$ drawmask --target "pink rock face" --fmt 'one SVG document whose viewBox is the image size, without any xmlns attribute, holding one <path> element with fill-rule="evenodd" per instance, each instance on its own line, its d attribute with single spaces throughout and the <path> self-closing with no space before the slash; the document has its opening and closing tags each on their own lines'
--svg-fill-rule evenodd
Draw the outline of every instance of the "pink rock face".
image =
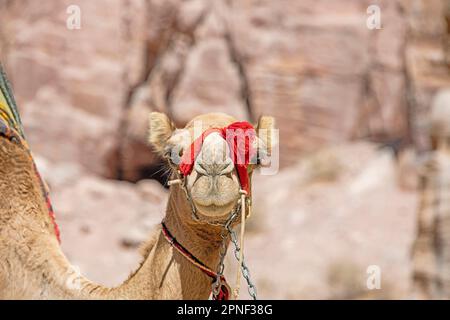
<svg viewBox="0 0 450 320">
<path fill-rule="evenodd" d="M 251 271 L 261 298 L 292 299 L 300 298 L 307 299 L 334 299 L 339 297 L 346 299 L 408 297 L 411 265 L 410 250 L 415 231 L 415 212 L 416 200 L 414 192 L 401 190 L 398 186 L 394 158 L 388 150 L 377 150 L 375 145 L 363 143 L 352 143 L 326 148 L 310 156 L 303 157 L 301 162 L 271 177 L 255 175 L 254 212 L 248 223 L 248 234 L 246 242 L 246 257 L 252 266 Z M 366 290 L 367 268 L 371 265 L 377 265 L 384 271 L 382 290 Z"/>
<path fill-rule="evenodd" d="M 332 4 L 319 1 L 293 2 L 266 2 L 260 6 L 237 3 L 229 18 L 233 41 L 244 62 L 251 98 L 252 115 L 269 114 L 275 115 L 280 125 L 282 165 L 294 163 L 303 152 L 315 150 L 319 146 L 364 136 L 382 136 L 386 139 L 399 137 L 406 133 L 405 118 L 405 102 L 401 99 L 405 91 L 402 76 L 402 46 L 404 39 L 404 22 L 399 11 L 392 6 L 382 2 L 383 22 L 390 29 L 370 31 L 366 26 L 366 5 L 356 1 L 339 1 Z M 370 102 L 366 113 L 364 100 L 373 97 L 378 100 L 378 83 L 371 81 L 372 72 L 378 71 L 395 86 L 392 90 L 393 94 L 382 95 L 383 102 L 378 105 Z M 389 43 L 385 38 L 400 39 Z M 374 128 L 372 121 L 376 121 L 380 124 Z M 387 34 L 395 33 L 399 37 L 392 37 Z"/>
<path fill-rule="evenodd" d="M 209 39 L 201 42 L 193 48 L 187 60 L 184 74 L 174 95 L 173 108 L 173 114 L 177 122 L 182 123 L 186 123 L 195 116 L 208 112 L 226 112 L 238 119 L 247 120 L 248 116 L 240 96 L 239 77 L 238 72 L 233 65 L 231 61 L 226 43 L 223 39 Z"/>
<path fill-rule="evenodd" d="M 104 173 L 108 166 L 105 156 L 115 146 L 114 126 L 101 117 L 93 115 L 82 109 L 70 106 L 52 87 L 44 87 L 39 89 L 33 101 L 23 104 L 22 116 L 29 142 L 34 152 L 45 155 L 50 161 L 79 163 L 93 172 Z M 52 122 L 52 125 L 45 125 Z"/>
<path fill-rule="evenodd" d="M 166 112 L 180 128 L 195 116 L 209 112 L 225 112 L 241 120 L 256 121 L 260 115 L 275 116 L 280 133 L 281 174 L 271 179 L 257 178 L 255 218 L 270 226 L 249 239 L 250 258 L 256 262 L 255 277 L 264 298 L 347 297 L 349 293 L 333 290 L 349 280 L 346 275 L 355 273 L 373 258 L 379 259 L 383 265 L 394 264 L 392 277 L 399 275 L 403 282 L 395 290 L 394 297 L 405 297 L 408 245 L 412 232 L 413 195 L 396 189 L 392 179 L 392 163 L 379 158 L 373 146 L 345 145 L 336 157 L 345 165 L 353 164 L 355 172 L 345 167 L 340 178 L 317 182 L 308 175 L 317 175 L 316 169 L 302 169 L 299 163 L 312 152 L 358 139 L 372 140 L 383 143 L 399 140 L 412 141 L 412 147 L 426 149 L 428 142 L 428 112 L 435 92 L 450 85 L 444 40 L 449 44 L 444 17 L 448 9 L 444 0 L 382 0 L 374 1 L 348 0 L 279 0 L 275 1 L 207 0 L 77 0 L 81 13 L 81 30 L 69 30 L 66 26 L 68 0 L 28 1 L 0 1 L 0 57 L 13 84 L 28 138 L 52 190 L 57 217 L 61 225 L 64 251 L 93 279 L 113 285 L 125 277 L 139 259 L 133 250 L 150 230 L 147 226 L 158 222 L 153 212 L 163 213 L 166 191 L 145 180 L 163 170 L 161 160 L 147 144 L 149 111 Z M 369 30 L 366 25 L 367 7 L 371 4 L 380 5 L 382 29 Z M 367 160 L 384 171 L 389 183 L 388 189 L 373 174 L 373 167 L 361 167 Z M 364 176 L 354 190 L 364 190 L 350 197 L 347 190 L 358 173 Z M 389 255 L 393 260 L 386 260 L 380 244 L 385 238 L 390 240 Z M 277 260 L 272 267 L 279 271 L 276 281 L 265 276 L 272 272 L 265 261 Z M 302 275 L 294 279 L 284 271 L 294 265 L 302 270 Z M 361 250 L 348 265 L 342 266 L 339 261 L 352 258 L 353 247 Z M 298 186 L 296 181 L 305 177 L 315 183 Z M 396 239 L 395 225 L 400 225 L 404 234 Z M 95 255 L 79 246 L 101 252 L 99 263 Z M 333 176 L 336 172 L 329 168 L 318 175 Z M 295 246 L 301 253 L 291 254 Z M 364 191 L 368 184 L 372 193 Z M 405 185 L 416 185 L 408 180 Z"/>
<path fill-rule="evenodd" d="M 142 258 L 136 249 L 142 242 L 147 240 L 157 224 L 161 222 L 164 215 L 167 198 L 167 193 L 159 183 L 153 180 L 141 180 L 137 185 L 129 182 L 110 180 L 90 174 L 80 164 L 63 162 L 53 162 L 36 154 L 35 159 L 42 176 L 46 177 L 46 182 L 50 189 L 52 203 L 56 213 L 56 220 L 62 232 L 61 238 L 63 250 L 73 265 L 79 267 L 81 272 L 94 280 L 109 286 L 116 285 L 127 278 L 128 274 L 138 265 Z"/>
<path fill-rule="evenodd" d="M 109 175 L 110 169 L 108 163 L 120 138 L 121 122 L 128 93 L 130 87 L 140 80 L 144 62 L 146 46 L 146 26 L 144 1 L 106 1 L 102 2 L 82 1 L 76 2 L 81 11 L 81 29 L 70 30 L 66 27 L 67 9 L 71 1 L 49 1 L 40 7 L 31 3 L 13 4 L 3 4 L 2 12 L 7 11 L 7 36 L 10 42 L 2 53 L 23 113 L 31 116 L 23 116 L 29 137 L 41 142 L 33 144 L 40 151 L 40 143 L 53 152 L 45 152 L 51 160 L 79 161 L 89 170 L 98 174 Z M 42 101 L 49 86 L 54 92 L 52 97 Z M 46 125 L 49 117 L 61 130 Z M 64 153 L 59 147 L 65 144 Z"/>
<path fill-rule="evenodd" d="M 109 3 L 81 1 L 82 25 L 80 30 L 68 30 L 65 26 L 67 2 L 58 2 L 53 5 L 5 5 L 5 19 L 10 41 L 3 54 L 21 104 L 35 100 L 40 89 L 48 85 L 55 89 L 68 106 L 85 111 L 87 116 L 108 120 L 102 130 L 88 135 L 93 143 L 101 144 L 98 135 L 113 141 L 83 163 L 89 170 L 110 177 L 125 171 L 123 178 L 136 181 L 142 168 L 158 166 L 159 160 L 146 148 L 146 117 L 129 116 L 147 110 L 168 112 L 181 127 L 194 116 L 206 112 L 226 112 L 242 120 L 255 120 L 262 114 L 275 115 L 280 125 L 282 166 L 294 163 L 303 152 L 312 151 L 326 144 L 362 137 L 386 140 L 402 138 L 408 132 L 404 63 L 407 25 L 428 19 L 428 12 L 439 12 L 441 7 L 436 0 L 423 16 L 409 8 L 410 16 L 406 16 L 399 2 L 379 1 L 382 14 L 382 30 L 369 30 L 366 26 L 367 4 L 354 0 L 330 2 L 316 1 L 267 1 L 255 3 L 232 1 L 131 1 L 117 0 Z M 75 153 L 85 154 L 84 145 L 72 142 L 70 152 L 51 158 L 68 160 Z M 52 141 L 52 134 L 43 128 L 41 141 Z M 90 128 L 80 123 L 79 131 L 89 132 Z M 136 146 L 122 152 L 130 143 Z M 130 136 L 138 127 L 139 135 Z M 60 139 L 70 138 L 61 133 Z"/>
<path fill-rule="evenodd" d="M 157 224 L 161 222 L 164 214 L 167 197 L 162 187 L 155 181 L 142 181 L 136 186 L 128 182 L 113 182 L 100 178 L 86 175 L 80 178 L 72 185 L 66 185 L 63 189 L 55 190 L 52 197 L 53 203 L 58 210 L 57 221 L 62 231 L 62 248 L 72 263 L 80 268 L 80 271 L 95 280 L 111 286 L 120 284 L 138 264 L 142 258 L 136 249 L 143 241 L 147 240 Z M 74 198 L 78 204 L 74 207 Z"/>
</svg>

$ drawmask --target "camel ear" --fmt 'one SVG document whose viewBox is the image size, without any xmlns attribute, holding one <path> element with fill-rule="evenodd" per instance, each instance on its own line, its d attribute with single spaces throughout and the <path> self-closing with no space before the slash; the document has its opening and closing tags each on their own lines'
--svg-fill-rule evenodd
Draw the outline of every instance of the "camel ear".
<svg viewBox="0 0 450 320">
<path fill-rule="evenodd" d="M 262 145 L 258 147 L 264 149 L 263 151 L 267 156 L 271 155 L 274 148 L 278 143 L 275 133 L 275 118 L 268 116 L 261 116 L 258 121 L 256 128 L 257 133 Z"/>
<path fill-rule="evenodd" d="M 157 112 L 150 113 L 149 138 L 149 143 L 154 147 L 156 151 L 162 155 L 164 152 L 165 147 L 167 142 L 176 128 L 172 121 L 163 113 Z"/>
</svg>

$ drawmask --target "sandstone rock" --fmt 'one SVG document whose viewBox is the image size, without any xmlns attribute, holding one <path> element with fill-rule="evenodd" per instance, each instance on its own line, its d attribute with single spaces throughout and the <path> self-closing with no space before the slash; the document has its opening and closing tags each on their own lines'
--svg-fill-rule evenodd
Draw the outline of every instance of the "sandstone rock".
<svg viewBox="0 0 450 320">
<path fill-rule="evenodd" d="M 243 120 L 248 118 L 247 114 L 241 100 L 239 83 L 240 81 L 238 72 L 230 58 L 226 42 L 223 39 L 217 38 L 202 41 L 191 50 L 187 60 L 185 70 L 181 78 L 173 98 L 172 114 L 177 122 L 186 123 L 195 116 L 207 112 L 224 112 Z M 198 70 L 202 70 L 201 74 Z"/>
<path fill-rule="evenodd" d="M 148 132 L 149 114 L 152 110 L 144 103 L 133 104 L 128 111 L 128 116 L 126 119 L 126 126 L 124 134 L 121 140 L 120 151 L 120 168 L 122 171 L 122 178 L 129 181 L 137 181 L 143 178 L 144 172 L 148 167 L 158 164 L 160 160 L 153 152 L 152 148 L 147 142 Z"/>
<path fill-rule="evenodd" d="M 122 174 L 121 178 L 131 181 L 136 181 L 144 177 L 146 171 L 160 171 L 161 159 L 153 153 L 151 146 L 148 145 L 149 113 L 155 111 L 169 113 L 171 109 L 171 102 L 168 98 L 171 94 L 175 87 L 185 62 L 190 41 L 183 35 L 176 36 L 172 37 L 172 42 L 150 74 L 148 79 L 133 90 L 123 123 L 123 129 L 119 145 L 117 146 L 119 158 L 116 168 L 121 170 Z"/>
<path fill-rule="evenodd" d="M 86 174 L 85 170 L 78 163 L 74 162 L 62 162 L 57 164 L 57 165 L 46 158 L 36 154 L 33 154 L 35 161 L 37 167 L 41 176 L 44 180 L 49 188 L 50 193 L 51 195 L 55 189 L 56 191 L 64 189 L 66 186 L 70 186 L 76 183 L 79 177 Z"/>
<path fill-rule="evenodd" d="M 126 277 L 138 264 L 141 258 L 137 251 L 137 247 L 148 238 L 164 215 L 167 198 L 167 193 L 158 182 L 151 180 L 143 180 L 136 184 L 105 179 L 88 174 L 81 166 L 73 162 L 55 163 L 35 154 L 35 158 L 38 169 L 50 188 L 50 196 L 56 215 L 56 219 L 61 231 L 62 247 L 69 259 L 75 266 L 79 267 L 81 272 L 94 280 L 107 285 L 115 285 L 123 281 Z"/>
<path fill-rule="evenodd" d="M 156 225 L 160 222 L 164 213 L 166 198 L 165 193 L 160 185 L 148 184 L 144 187 L 125 182 L 118 182 L 87 175 L 79 177 L 72 185 L 66 185 L 64 189 L 54 190 L 51 195 L 58 223 L 61 229 L 62 247 L 71 262 L 80 268 L 81 272 L 94 280 L 107 285 L 114 285 L 120 283 L 138 264 L 140 258 L 136 250 L 128 250 L 123 245 L 133 239 L 132 245 L 136 245 L 147 238 Z M 135 235 L 136 231 L 140 232 L 137 239 Z"/>
<path fill-rule="evenodd" d="M 284 1 L 264 1 L 256 3 L 235 1 L 132 1 L 116 0 L 107 4 L 102 2 L 79 1 L 83 13 L 81 30 L 67 30 L 65 10 L 70 2 L 50 2 L 40 6 L 29 3 L 5 3 L 2 18 L 4 56 L 20 103 L 33 100 L 40 88 L 47 85 L 56 89 L 71 106 L 106 119 L 116 136 L 114 150 L 97 155 L 99 162 L 112 162 L 113 172 L 130 172 L 130 180 L 136 179 L 140 166 L 153 167 L 158 161 L 144 148 L 145 135 L 120 138 L 134 127 L 142 127 L 144 122 L 126 125 L 122 120 L 139 111 L 132 110 L 139 91 L 145 91 L 145 108 L 170 113 L 181 126 L 198 113 L 224 111 L 242 119 L 255 120 L 261 114 L 275 115 L 281 127 L 283 165 L 294 163 L 300 154 L 329 143 L 362 137 L 388 140 L 409 134 L 407 130 L 422 131 L 420 124 L 408 128 L 404 120 L 410 114 L 425 112 L 436 87 L 443 87 L 447 81 L 427 76 L 429 70 L 443 74 L 442 62 L 446 58 L 441 43 L 434 50 L 426 47 L 430 44 L 415 41 L 426 35 L 441 36 L 444 32 L 444 0 L 432 0 L 428 6 L 421 0 L 409 5 L 402 0 L 369 2 L 352 0 L 328 2 L 308 0 L 300 2 Z M 407 87 L 403 79 L 405 49 L 408 58 L 406 67 L 414 83 L 419 83 L 415 100 L 417 111 L 407 111 L 405 98 Z M 366 26 L 368 4 L 377 4 L 381 7 L 382 30 L 368 30 Z M 116 158 L 118 154 L 129 154 L 133 151 L 120 152 L 121 145 L 134 144 L 136 162 Z M 91 171 L 111 176 L 111 172 L 99 172 L 99 167 L 85 163 Z M 408 23 L 412 28 L 412 39 L 405 39 Z M 120 130 L 122 123 L 127 128 Z"/>
<path fill-rule="evenodd" d="M 177 17 L 177 25 L 178 29 L 184 33 L 193 34 L 201 19 L 204 18 L 207 13 L 208 7 L 209 9 L 209 5 L 206 1 L 200 0 L 192 0 L 190 1 L 186 1 L 179 4 L 179 11 Z"/>
<path fill-rule="evenodd" d="M 445 21 L 442 19 L 436 18 L 444 14 L 448 5 L 447 0 L 433 0 L 429 1 L 425 0 L 412 1 L 402 0 L 401 2 L 408 18 L 409 25 L 412 31 L 416 35 L 432 37 L 443 33 L 445 29 Z"/>
<path fill-rule="evenodd" d="M 384 68 L 388 68 L 391 72 L 395 71 L 401 74 L 403 73 L 404 61 L 404 51 L 407 44 L 406 34 L 407 30 L 407 23 L 406 18 L 397 1 L 377 1 L 377 3 L 380 7 L 382 29 L 371 31 L 370 34 L 373 39 L 373 46 L 374 62 L 376 65 L 380 65 Z"/>
<path fill-rule="evenodd" d="M 36 5 L 22 2 L 6 7 L 9 18 L 8 35 L 12 40 L 6 55 L 7 70 L 11 77 L 19 105 L 23 111 L 25 127 L 32 127 L 30 135 L 37 151 L 46 150 L 41 154 L 48 154 L 49 159 L 64 161 L 71 159 L 82 162 L 85 167 L 92 172 L 105 175 L 109 173 L 108 164 L 115 145 L 118 140 L 117 134 L 121 121 L 123 105 L 129 88 L 139 80 L 142 67 L 145 63 L 143 54 L 146 40 L 145 24 L 146 23 L 144 1 L 136 1 L 130 2 L 117 0 L 105 2 L 78 1 L 77 5 L 81 8 L 81 29 L 69 30 L 66 26 L 66 9 L 71 3 L 67 1 L 49 1 L 44 5 Z M 57 92 L 53 98 L 42 99 L 47 86 Z M 47 125 L 50 118 L 55 124 L 55 128 Z M 66 125 L 70 130 L 63 130 Z M 122 18 L 126 21 L 122 25 Z"/>
<path fill-rule="evenodd" d="M 255 176 L 254 212 L 248 224 L 258 231 L 249 234 L 246 241 L 246 259 L 259 290 L 259 298 L 274 297 L 282 299 L 353 298 L 391 298 L 407 296 L 409 291 L 410 253 L 415 227 L 414 223 L 416 200 L 414 193 L 402 191 L 397 186 L 393 158 L 385 151 L 378 151 L 375 145 L 358 144 L 336 146 L 321 154 L 331 160 L 324 160 L 321 166 L 338 162 L 339 167 L 336 178 L 328 181 L 307 179 L 315 174 L 299 168 L 315 168 L 300 163 L 273 176 Z M 370 265 L 377 265 L 382 269 L 383 279 L 381 290 L 370 291 L 366 289 L 367 269 Z M 350 191 L 352 186 L 365 185 L 355 194 Z M 287 272 L 287 266 L 295 266 L 299 272 Z M 377 176 L 378 169 L 386 173 Z"/>
<path fill-rule="evenodd" d="M 292 163 L 302 151 L 313 150 L 320 145 L 362 136 L 386 141 L 407 135 L 407 108 L 405 98 L 407 89 L 404 80 L 403 67 L 407 22 L 398 2 L 380 0 L 375 3 L 350 1 L 329 3 L 313 1 L 289 4 L 289 11 L 285 10 L 287 6 L 281 2 L 266 2 L 258 7 L 248 4 L 234 3 L 229 24 L 233 41 L 243 60 L 248 74 L 252 111 L 255 116 L 266 113 L 274 114 L 285 131 L 281 130 L 282 150 L 284 164 Z M 348 87 L 337 98 L 313 107 L 304 103 L 298 92 L 312 82 L 330 83 L 330 79 L 336 79 L 337 84 Z M 370 31 L 366 28 L 366 9 L 369 4 L 377 4 L 381 7 L 382 29 Z M 369 112 L 364 111 L 364 101 L 369 98 Z M 317 99 L 326 100 L 327 95 L 317 93 Z M 349 95 L 351 91 L 351 104 L 346 100 Z M 350 83 L 357 84 L 350 90 Z M 336 114 L 343 116 L 337 121 Z M 323 92 L 319 85 L 316 90 Z M 377 103 L 372 100 L 384 100 Z M 247 30 L 246 34 L 239 30 Z M 280 24 L 283 28 L 277 29 Z"/>
<path fill-rule="evenodd" d="M 370 80 L 372 91 L 370 110 L 367 118 L 367 128 L 371 137 L 387 141 L 395 139 L 403 138 L 407 136 L 408 126 L 407 108 L 407 104 L 405 96 L 406 87 L 405 86 L 405 78 L 403 74 L 397 71 L 377 70 L 373 70 L 370 74 Z"/>
<path fill-rule="evenodd" d="M 450 87 L 450 77 L 446 60 L 445 39 L 449 37 L 445 29 L 446 19 L 448 15 L 448 5 L 443 1 L 436 1 L 431 1 L 429 5 L 422 1 L 417 1 L 411 6 L 405 4 L 405 8 L 407 15 L 412 21 L 409 23 L 412 25 L 409 40 L 406 49 L 406 59 L 405 57 L 407 75 L 413 89 L 411 93 L 410 99 L 412 103 L 411 119 L 412 135 L 416 146 L 421 152 L 430 148 L 429 139 L 429 121 L 430 107 L 435 94 L 440 90 Z"/>
<path fill-rule="evenodd" d="M 398 183 L 400 187 L 406 190 L 412 190 L 410 191 L 418 190 L 419 184 L 419 170 L 420 160 L 417 155 L 414 149 L 410 148 L 404 150 L 399 154 L 398 165 Z"/>
<path fill-rule="evenodd" d="M 48 160 L 59 162 L 77 162 L 92 171 L 102 173 L 107 167 L 105 156 L 112 148 L 115 142 L 115 127 L 101 117 L 90 114 L 81 109 L 72 107 L 51 87 L 42 87 L 37 93 L 33 101 L 25 104 L 21 111 L 26 133 L 30 144 L 34 152 L 45 156 Z"/>
<path fill-rule="evenodd" d="M 435 97 L 433 101 L 431 115 L 430 131 L 433 136 L 442 138 L 450 136 L 450 89 L 446 89 L 438 92 Z"/>
</svg>

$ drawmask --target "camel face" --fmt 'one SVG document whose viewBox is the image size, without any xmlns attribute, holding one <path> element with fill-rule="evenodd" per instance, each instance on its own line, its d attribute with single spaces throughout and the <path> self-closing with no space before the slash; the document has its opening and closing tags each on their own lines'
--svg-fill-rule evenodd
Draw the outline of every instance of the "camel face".
<svg viewBox="0 0 450 320">
<path fill-rule="evenodd" d="M 239 180 L 236 174 L 234 164 L 230 156 L 230 152 L 229 147 L 225 140 L 218 133 L 214 133 L 206 137 L 201 150 L 195 161 L 193 173 L 188 176 L 188 185 L 194 202 L 200 214 L 209 217 L 219 218 L 226 217 L 236 204 L 239 198 L 239 191 L 240 187 Z"/>
<path fill-rule="evenodd" d="M 187 177 L 187 184 L 186 184 L 199 215 L 206 220 L 220 220 L 225 219 L 237 204 L 239 199 L 239 192 L 241 188 L 240 181 L 235 169 L 235 165 L 230 156 L 230 148 L 224 137 L 215 131 L 205 137 L 196 157 L 193 161 L 193 169 Z M 163 113 L 152 113 L 150 117 L 150 142 L 161 155 L 169 160 L 175 170 L 177 170 L 181 156 L 188 151 L 193 141 L 202 135 L 206 130 L 214 128 L 224 128 L 238 120 L 225 114 L 217 113 L 202 115 L 193 119 L 182 129 L 176 129 L 174 125 Z M 267 144 L 264 139 L 256 138 L 254 147 L 265 146 L 260 154 L 267 154 Z M 264 117 L 266 126 L 268 118 L 272 119 L 268 126 L 273 127 L 273 119 L 268 117 Z M 256 164 L 251 164 L 248 171 L 250 176 Z"/>
</svg>

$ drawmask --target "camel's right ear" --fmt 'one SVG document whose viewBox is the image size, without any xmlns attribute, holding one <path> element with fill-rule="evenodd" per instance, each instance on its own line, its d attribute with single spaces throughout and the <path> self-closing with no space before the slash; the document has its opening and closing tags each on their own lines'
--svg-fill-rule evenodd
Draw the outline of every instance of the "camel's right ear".
<svg viewBox="0 0 450 320">
<path fill-rule="evenodd" d="M 162 155 L 168 139 L 172 136 L 172 134 L 176 128 L 172 121 L 163 113 L 157 112 L 150 113 L 149 138 L 149 143 L 154 147 L 156 151 Z"/>
<path fill-rule="evenodd" d="M 268 116 L 261 116 L 258 121 L 256 128 L 258 136 L 262 143 L 258 148 L 262 148 L 261 152 L 269 157 L 272 153 L 272 150 L 277 147 L 278 143 L 277 137 L 274 133 L 276 129 L 275 128 L 275 118 Z"/>
</svg>

